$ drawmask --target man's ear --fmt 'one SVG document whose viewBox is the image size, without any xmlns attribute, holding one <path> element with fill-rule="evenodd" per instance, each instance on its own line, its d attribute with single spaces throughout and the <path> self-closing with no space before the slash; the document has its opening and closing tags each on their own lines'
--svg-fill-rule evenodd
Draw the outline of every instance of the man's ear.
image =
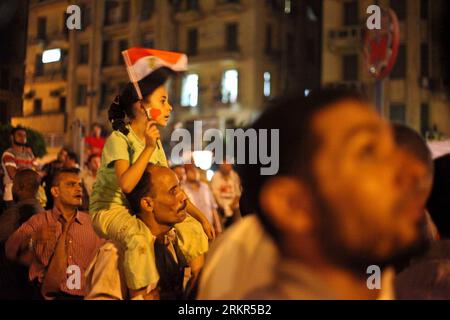
<svg viewBox="0 0 450 320">
<path fill-rule="evenodd" d="M 59 196 L 59 187 L 55 186 L 52 186 L 50 190 L 53 197 L 55 198 Z"/>
<path fill-rule="evenodd" d="M 142 199 L 141 197 L 140 204 L 141 210 L 144 212 L 153 212 L 154 201 L 153 200 L 151 197 L 143 197 Z"/>
<path fill-rule="evenodd" d="M 304 184 L 296 179 L 288 177 L 274 177 L 267 182 L 262 188 L 260 196 L 260 203 L 262 208 L 278 231 L 299 234 L 303 234 L 307 233 L 312 229 L 311 208 L 311 199 Z"/>
</svg>

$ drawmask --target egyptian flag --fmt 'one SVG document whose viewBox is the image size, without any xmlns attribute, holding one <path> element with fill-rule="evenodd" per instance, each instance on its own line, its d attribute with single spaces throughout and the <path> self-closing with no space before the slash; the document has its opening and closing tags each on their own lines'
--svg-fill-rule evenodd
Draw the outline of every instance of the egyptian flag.
<svg viewBox="0 0 450 320">
<path fill-rule="evenodd" d="M 163 85 L 170 74 L 170 72 L 174 74 L 185 71 L 187 70 L 188 60 L 185 54 L 173 52 L 152 49 L 142 48 L 131 48 L 122 52 L 125 62 L 130 80 L 134 85 L 139 98 L 140 99 L 152 92 L 159 86 Z"/>
</svg>

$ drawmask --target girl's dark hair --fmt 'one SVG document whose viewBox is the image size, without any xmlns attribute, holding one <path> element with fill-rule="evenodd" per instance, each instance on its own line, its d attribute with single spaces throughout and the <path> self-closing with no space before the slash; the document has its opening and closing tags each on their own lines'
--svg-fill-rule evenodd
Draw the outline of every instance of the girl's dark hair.
<svg viewBox="0 0 450 320">
<path fill-rule="evenodd" d="M 111 105 L 108 112 L 109 121 L 112 123 L 113 130 L 122 132 L 124 135 L 128 135 L 129 131 L 126 127 L 126 117 L 132 120 L 135 116 L 133 109 L 133 104 L 140 100 L 139 99 L 135 89 L 133 83 L 129 82 L 115 99 Z M 169 77 L 176 74 L 174 71 L 166 67 L 161 67 L 153 72 L 142 80 L 138 82 L 139 87 L 143 96 L 146 97 L 152 94 L 156 89 L 164 84 Z"/>
</svg>

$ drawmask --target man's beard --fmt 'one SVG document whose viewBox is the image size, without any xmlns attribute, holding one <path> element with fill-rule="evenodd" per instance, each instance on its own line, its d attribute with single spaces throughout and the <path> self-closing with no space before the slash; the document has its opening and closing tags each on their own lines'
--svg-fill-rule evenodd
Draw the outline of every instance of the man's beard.
<svg viewBox="0 0 450 320">
<path fill-rule="evenodd" d="M 404 264 L 413 257 L 421 254 L 427 250 L 428 246 L 426 239 L 425 234 L 420 227 L 424 222 L 420 220 L 417 225 L 419 235 L 413 243 L 407 246 L 393 245 L 390 253 L 382 257 L 376 255 L 375 248 L 377 240 L 375 236 L 373 241 L 362 248 L 357 249 L 349 248 L 346 244 L 341 233 L 341 225 L 338 221 L 339 217 L 333 210 L 317 188 L 313 187 L 311 191 L 315 199 L 317 214 L 316 216 L 318 225 L 316 230 L 320 248 L 326 257 L 332 263 L 361 276 L 366 277 L 367 275 L 366 271 L 369 266 L 374 265 L 378 266 L 382 269 L 388 266 L 400 264 Z M 364 228 L 369 232 L 373 232 L 368 229 L 373 227 L 368 223 Z"/>
<path fill-rule="evenodd" d="M 21 147 L 26 147 L 27 145 L 26 141 L 25 143 L 22 143 L 18 142 L 15 138 L 14 140 L 14 144 Z"/>
</svg>

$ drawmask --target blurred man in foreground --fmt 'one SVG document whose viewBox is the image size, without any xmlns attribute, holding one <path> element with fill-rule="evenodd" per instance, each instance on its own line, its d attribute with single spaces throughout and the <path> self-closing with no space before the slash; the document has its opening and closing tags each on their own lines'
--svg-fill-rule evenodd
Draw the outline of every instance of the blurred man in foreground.
<svg viewBox="0 0 450 320">
<path fill-rule="evenodd" d="M 294 98 L 278 101 L 262 115 L 253 127 L 257 129 L 280 129 L 280 170 L 278 176 L 260 176 L 259 165 L 244 165 L 239 168 L 246 202 L 254 205 L 254 210 L 265 229 L 272 237 L 280 256 L 272 267 L 273 272 L 265 278 L 265 285 L 247 294 L 240 292 L 243 297 L 249 299 L 378 299 L 393 298 L 388 282 L 382 280 L 381 290 L 368 288 L 368 267 L 374 265 L 383 270 L 398 258 L 411 251 L 422 241 L 419 231 L 423 213 L 408 211 L 409 183 L 409 171 L 404 169 L 408 165 L 395 146 L 391 127 L 377 115 L 364 99 L 350 92 L 328 90 L 314 93 L 307 98 Z M 203 277 L 207 277 L 208 263 L 214 259 L 214 248 L 206 264 L 200 288 L 200 299 L 205 286 Z M 228 292 L 225 298 L 235 298 L 233 292 Z M 250 235 L 245 242 L 253 243 Z"/>
</svg>

